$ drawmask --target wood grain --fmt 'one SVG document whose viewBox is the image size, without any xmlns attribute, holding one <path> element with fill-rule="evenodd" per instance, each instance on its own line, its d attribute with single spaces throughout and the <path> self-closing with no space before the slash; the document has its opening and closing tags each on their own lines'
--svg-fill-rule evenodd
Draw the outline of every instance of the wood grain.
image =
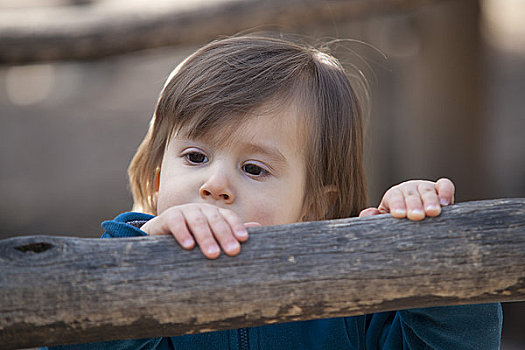
<svg viewBox="0 0 525 350">
<path fill-rule="evenodd" d="M 169 237 L 147 237 L 104 240 L 40 236 L 12 238 L 0 241 L 0 342 L 3 348 L 9 348 L 186 334 L 290 321 L 355 315 L 406 308 L 525 300 L 525 199 L 502 199 L 463 203 L 445 208 L 441 216 L 418 222 L 394 219 L 388 215 L 381 216 L 252 228 L 250 238 L 237 257 L 222 256 L 216 260 L 207 260 L 198 250 L 184 251 Z"/>
</svg>

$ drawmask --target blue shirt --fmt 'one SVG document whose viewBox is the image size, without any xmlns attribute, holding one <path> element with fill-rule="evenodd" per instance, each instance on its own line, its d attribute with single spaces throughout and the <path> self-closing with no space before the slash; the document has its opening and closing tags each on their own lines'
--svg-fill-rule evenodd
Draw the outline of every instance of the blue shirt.
<svg viewBox="0 0 525 350">
<path fill-rule="evenodd" d="M 58 346 L 48 348 L 55 350 L 73 349 L 114 350 L 126 349 L 157 350 L 180 349 L 227 349 L 236 350 L 261 349 L 315 349 L 384 350 L 465 349 L 478 350 L 499 349 L 502 325 L 502 313 L 500 303 L 490 304 L 422 308 L 379 313 L 359 316 L 295 322 L 174 337 L 112 341 L 75 345 Z M 102 238 L 114 238 L 147 235 L 138 228 L 153 216 L 147 214 L 130 212 L 119 215 L 113 220 L 102 223 L 105 230 Z"/>
</svg>

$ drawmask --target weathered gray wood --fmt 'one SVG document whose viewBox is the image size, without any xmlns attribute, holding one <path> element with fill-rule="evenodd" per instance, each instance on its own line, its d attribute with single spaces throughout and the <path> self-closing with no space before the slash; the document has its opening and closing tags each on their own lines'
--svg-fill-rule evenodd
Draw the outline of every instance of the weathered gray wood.
<svg viewBox="0 0 525 350">
<path fill-rule="evenodd" d="M 269 0 L 211 0 L 203 2 L 181 1 L 165 2 L 146 7 L 129 5 L 117 7 L 103 2 L 87 6 L 9 10 L 4 8 L 0 13 L 0 63 L 22 63 L 55 60 L 88 59 L 152 48 L 185 44 L 198 44 L 214 39 L 219 35 L 231 35 L 244 30 L 256 28 L 260 26 L 277 26 L 285 30 L 293 30 L 308 25 L 366 16 L 375 13 L 410 10 L 427 3 L 439 1 L 437 0 Z"/>
<path fill-rule="evenodd" d="M 206 260 L 198 250 L 184 252 L 171 237 L 151 237 L 107 240 L 68 238 L 45 236 L 11 238 L 0 242 L 0 342 L 3 348 L 102 340 L 174 335 L 290 321 L 353 315 L 406 308 L 460 304 L 525 300 L 525 199 L 503 199 L 463 203 L 446 208 L 441 216 L 418 222 L 394 219 L 387 215 L 362 219 L 350 219 L 256 228 L 251 229 L 251 237 L 238 257 L 221 256 L 218 260 Z"/>
</svg>

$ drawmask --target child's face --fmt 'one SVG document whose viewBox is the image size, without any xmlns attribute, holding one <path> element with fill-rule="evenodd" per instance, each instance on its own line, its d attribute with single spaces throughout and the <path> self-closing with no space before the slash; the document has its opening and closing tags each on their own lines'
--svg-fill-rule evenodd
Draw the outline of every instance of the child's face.
<svg viewBox="0 0 525 350">
<path fill-rule="evenodd" d="M 306 173 L 305 158 L 305 142 L 301 124 L 293 107 L 288 111 L 251 117 L 232 132 L 229 128 L 216 131 L 232 133 L 227 142 L 219 144 L 203 139 L 194 140 L 175 135 L 169 142 L 162 161 L 157 206 L 158 214 L 173 206 L 191 203 L 207 203 L 232 210 L 238 215 L 243 222 L 257 222 L 263 225 L 287 224 L 300 221 L 305 214 L 304 201 Z"/>
</svg>

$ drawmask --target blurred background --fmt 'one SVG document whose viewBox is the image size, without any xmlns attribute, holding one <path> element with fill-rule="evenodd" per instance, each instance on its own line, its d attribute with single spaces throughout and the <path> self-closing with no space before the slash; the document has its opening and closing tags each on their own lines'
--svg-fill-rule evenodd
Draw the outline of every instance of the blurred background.
<svg viewBox="0 0 525 350">
<path fill-rule="evenodd" d="M 101 234 L 100 222 L 130 209 L 132 203 L 127 184 L 127 166 L 145 132 L 164 80 L 178 63 L 199 46 L 222 35 L 230 35 L 244 30 L 272 28 L 314 39 L 357 39 L 337 46 L 334 53 L 345 65 L 354 65 L 366 74 L 371 88 L 371 113 L 368 123 L 366 156 L 370 204 L 377 205 L 383 192 L 393 184 L 412 178 L 431 179 L 447 176 L 455 182 L 457 189 L 456 201 L 525 196 L 525 0 L 362 1 L 264 1 L 206 0 L 195 1 L 51 0 L 0 0 L 0 238 L 39 234 L 97 237 Z M 503 350 L 525 349 L 524 303 L 504 304 L 505 315 Z"/>
</svg>

